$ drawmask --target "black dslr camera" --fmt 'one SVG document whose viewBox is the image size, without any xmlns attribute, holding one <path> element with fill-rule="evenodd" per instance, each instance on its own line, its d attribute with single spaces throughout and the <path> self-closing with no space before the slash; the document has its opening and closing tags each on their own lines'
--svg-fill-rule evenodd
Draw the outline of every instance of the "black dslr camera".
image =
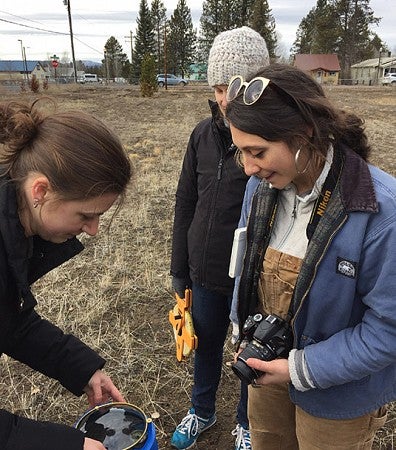
<svg viewBox="0 0 396 450">
<path fill-rule="evenodd" d="M 245 361 L 249 358 L 254 358 L 266 361 L 270 361 L 280 357 L 287 357 L 292 346 L 293 342 L 293 335 L 289 324 L 278 316 L 272 315 L 263 315 L 259 313 L 252 316 L 248 316 L 243 326 L 242 333 L 249 342 L 248 344 L 237 357 L 237 361 L 232 365 L 232 369 L 239 378 L 249 384 L 262 375 L 263 373 L 248 366 Z"/>
</svg>

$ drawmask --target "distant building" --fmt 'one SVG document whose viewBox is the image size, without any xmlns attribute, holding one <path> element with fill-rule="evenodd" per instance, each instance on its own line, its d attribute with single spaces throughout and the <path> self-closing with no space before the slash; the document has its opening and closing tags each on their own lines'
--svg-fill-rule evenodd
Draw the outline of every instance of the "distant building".
<svg viewBox="0 0 396 450">
<path fill-rule="evenodd" d="M 295 54 L 293 65 L 298 68 L 308 73 L 320 84 L 330 84 L 337 85 L 339 81 L 339 74 L 341 70 L 337 54 Z"/>
<path fill-rule="evenodd" d="M 207 79 L 207 64 L 199 63 L 195 63 L 197 64 L 191 64 L 189 67 L 189 74 L 188 79 L 191 80 L 202 81 L 206 81 Z"/>
<path fill-rule="evenodd" d="M 50 73 L 47 67 L 39 61 L 30 60 L 26 61 L 0 60 L 0 83 L 8 81 L 15 82 L 19 82 L 23 81 L 27 78 L 31 79 L 34 74 L 40 82 L 50 77 Z"/>
<path fill-rule="evenodd" d="M 369 59 L 355 64 L 351 66 L 351 76 L 354 84 L 360 84 L 371 85 L 378 84 L 378 80 L 379 80 L 387 73 L 396 72 L 396 56 L 384 57 L 377 57 L 379 58 Z"/>
</svg>

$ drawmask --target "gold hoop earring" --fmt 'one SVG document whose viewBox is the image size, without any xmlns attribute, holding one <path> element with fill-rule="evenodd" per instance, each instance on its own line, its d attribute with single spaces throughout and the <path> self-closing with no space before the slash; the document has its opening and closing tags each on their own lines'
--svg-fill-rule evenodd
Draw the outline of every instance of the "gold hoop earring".
<svg viewBox="0 0 396 450">
<path fill-rule="evenodd" d="M 37 208 L 39 204 L 39 200 L 36 198 L 34 199 L 33 200 L 33 208 Z"/>
<path fill-rule="evenodd" d="M 295 155 L 294 162 L 295 160 L 295 166 L 297 174 L 302 175 L 300 174 L 305 174 L 308 169 L 310 165 L 311 160 L 309 158 L 303 170 L 301 172 L 298 168 L 298 160 L 300 156 L 300 152 L 302 148 L 301 146 L 297 151 Z"/>
</svg>

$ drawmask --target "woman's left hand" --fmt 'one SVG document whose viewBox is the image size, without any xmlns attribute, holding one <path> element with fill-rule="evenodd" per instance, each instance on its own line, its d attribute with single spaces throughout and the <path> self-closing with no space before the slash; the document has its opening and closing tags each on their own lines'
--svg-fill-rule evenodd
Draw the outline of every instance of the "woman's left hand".
<svg viewBox="0 0 396 450">
<path fill-rule="evenodd" d="M 248 358 L 246 362 L 250 367 L 265 373 L 258 378 L 257 377 L 256 384 L 262 385 L 277 384 L 282 384 L 287 383 L 291 381 L 289 372 L 288 361 L 287 359 L 277 359 L 270 361 L 263 361 L 258 359 L 252 358 Z"/>
<path fill-rule="evenodd" d="M 100 370 L 97 370 L 92 376 L 84 390 L 87 395 L 90 407 L 93 407 L 99 404 L 106 403 L 110 401 L 125 402 L 125 399 L 119 391 L 115 386 L 109 376 Z"/>
</svg>

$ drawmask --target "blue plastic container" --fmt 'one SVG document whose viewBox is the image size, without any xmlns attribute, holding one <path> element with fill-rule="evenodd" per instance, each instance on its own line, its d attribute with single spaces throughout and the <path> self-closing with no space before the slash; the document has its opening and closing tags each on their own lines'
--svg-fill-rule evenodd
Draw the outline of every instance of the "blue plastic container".
<svg viewBox="0 0 396 450">
<path fill-rule="evenodd" d="M 133 447 L 131 448 L 135 448 L 145 450 L 158 450 L 158 444 L 156 438 L 156 432 L 154 423 L 151 420 L 148 424 L 147 432 L 147 436 L 146 440 L 142 443 L 142 446 Z"/>
<path fill-rule="evenodd" d="M 131 404 L 118 402 L 113 402 L 97 406 L 89 410 L 80 417 L 74 426 L 88 437 L 103 443 L 107 450 L 128 450 L 132 449 L 149 450 L 158 450 L 155 427 L 151 419 L 147 418 L 143 411 L 139 408 Z"/>
</svg>

